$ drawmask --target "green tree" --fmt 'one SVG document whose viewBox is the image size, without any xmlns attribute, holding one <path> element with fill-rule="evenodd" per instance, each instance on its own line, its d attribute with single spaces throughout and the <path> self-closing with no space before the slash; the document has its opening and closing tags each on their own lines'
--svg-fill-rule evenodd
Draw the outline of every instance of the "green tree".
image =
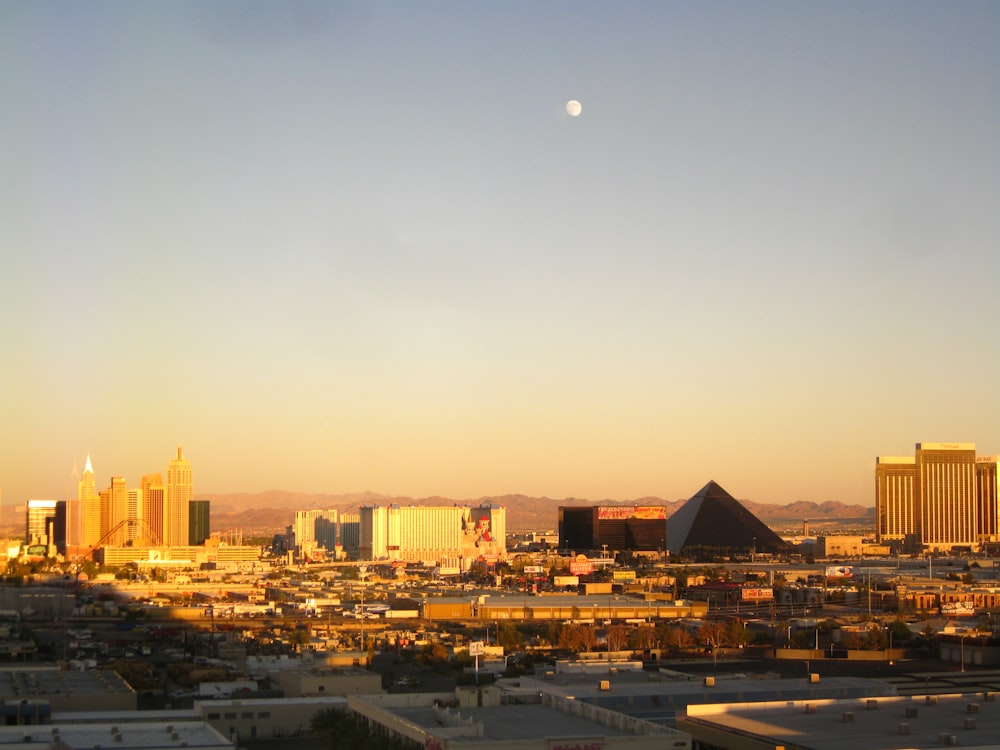
<svg viewBox="0 0 1000 750">
<path fill-rule="evenodd" d="M 447 667 L 449 663 L 449 656 L 448 649 L 443 645 L 439 643 L 429 643 L 422 647 L 419 660 L 427 666 L 437 671 L 444 671 Z"/>
<path fill-rule="evenodd" d="M 497 636 L 499 644 L 507 651 L 524 649 L 524 636 L 515 623 L 509 622 L 503 622 L 498 625 L 497 630 Z"/>
<path fill-rule="evenodd" d="M 616 652 L 620 651 L 628 644 L 629 638 L 629 630 L 625 625 L 618 623 L 607 626 L 606 633 L 606 637 L 607 647 L 609 652 Z"/>
</svg>

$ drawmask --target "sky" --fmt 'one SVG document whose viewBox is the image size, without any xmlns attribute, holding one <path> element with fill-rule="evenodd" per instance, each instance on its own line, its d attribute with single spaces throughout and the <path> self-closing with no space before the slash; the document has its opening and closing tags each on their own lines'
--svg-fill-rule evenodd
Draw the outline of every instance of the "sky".
<svg viewBox="0 0 1000 750">
<path fill-rule="evenodd" d="M 975 442 L 980 454 L 1000 454 L 1000 294 L 1000 4 L 993 2 L 320 2 L 59 2 L 8 0 L 0 5 L 0 487 L 4 505 L 71 496 L 89 453 L 100 489 L 116 474 L 136 486 L 142 474 L 165 471 L 179 444 L 193 467 L 195 494 L 270 490 L 478 498 L 513 493 L 579 499 L 687 498 L 713 478 L 735 497 L 773 503 L 838 501 L 872 505 L 876 455 L 912 455 L 915 442 Z M 566 114 L 571 98 L 583 104 L 578 118 Z"/>
</svg>

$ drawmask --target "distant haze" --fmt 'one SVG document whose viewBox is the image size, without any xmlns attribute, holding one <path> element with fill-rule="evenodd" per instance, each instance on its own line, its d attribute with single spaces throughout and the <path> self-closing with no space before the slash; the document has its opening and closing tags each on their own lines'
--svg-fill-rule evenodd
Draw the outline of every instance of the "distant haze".
<svg viewBox="0 0 1000 750">
<path fill-rule="evenodd" d="M 264 530 L 275 534 L 291 524 L 296 510 L 336 508 L 342 512 L 354 512 L 361 504 L 438 505 L 477 505 L 481 503 L 491 503 L 505 507 L 507 511 L 507 527 L 510 532 L 555 530 L 558 525 L 558 507 L 565 505 L 595 505 L 594 501 L 566 498 L 560 499 L 511 496 L 457 500 L 439 497 L 425 498 L 387 497 L 368 492 L 357 495 L 315 495 L 273 491 L 255 494 L 201 495 L 212 502 L 212 530 L 242 529 L 245 533 Z M 786 505 L 764 504 L 741 500 L 742 504 L 765 522 L 800 522 L 807 520 L 814 524 L 852 519 L 870 519 L 872 508 L 833 502 L 822 503 L 800 502 Z M 665 505 L 669 516 L 687 500 L 665 501 L 653 496 L 615 504 Z"/>
</svg>

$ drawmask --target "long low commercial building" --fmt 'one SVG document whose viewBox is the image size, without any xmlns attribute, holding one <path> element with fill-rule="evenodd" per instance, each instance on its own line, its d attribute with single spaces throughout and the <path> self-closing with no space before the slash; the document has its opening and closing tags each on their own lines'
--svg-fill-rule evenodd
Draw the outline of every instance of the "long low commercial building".
<svg viewBox="0 0 1000 750">
<path fill-rule="evenodd" d="M 678 728 L 690 733 L 700 746 L 728 750 L 773 750 L 777 747 L 798 748 L 802 750 L 840 750 L 848 746 L 854 750 L 885 750 L 891 748 L 923 749 L 960 745 L 967 748 L 996 748 L 1000 730 L 1000 705 L 990 692 L 966 695 L 905 697 L 834 701 L 786 700 L 762 703 L 723 703 L 689 706 L 685 717 L 677 719 Z"/>
<path fill-rule="evenodd" d="M 770 678 L 736 673 L 700 676 L 668 670 L 648 671 L 636 662 L 603 662 L 595 661 L 557 662 L 555 669 L 541 670 L 538 674 L 500 681 L 510 695 L 519 696 L 546 693 L 575 700 L 650 721 L 670 725 L 691 705 L 777 701 L 883 698 L 896 695 L 895 687 L 881 680 L 851 677 Z"/>
<path fill-rule="evenodd" d="M 31 747 L 51 748 L 57 750 L 110 747 L 120 750 L 180 750 L 184 748 L 197 748 L 201 750 L 233 750 L 234 744 L 224 735 L 201 720 L 164 722 L 159 721 L 137 722 L 117 722 L 95 721 L 92 717 L 90 723 L 60 722 L 56 719 L 52 724 L 11 726 L 0 726 L 0 746 L 25 750 Z"/>
<path fill-rule="evenodd" d="M 688 600 L 666 601 L 649 601 L 615 595 L 598 595 L 584 596 L 569 594 L 552 596 L 511 596 L 443 597 L 424 600 L 421 605 L 421 618 L 429 620 L 456 619 L 474 619 L 487 621 L 510 620 L 557 620 L 582 622 L 612 620 L 652 620 L 691 618 L 703 618 L 708 614 L 709 603 Z"/>
<path fill-rule="evenodd" d="M 456 689 L 455 694 L 402 694 L 348 697 L 350 710 L 368 721 L 377 732 L 406 739 L 424 748 L 436 750 L 547 750 L 590 747 L 602 750 L 691 750 L 691 738 L 685 733 L 599 707 L 561 697 L 542 694 L 516 702 L 500 702 L 501 691 L 494 687 Z"/>
</svg>

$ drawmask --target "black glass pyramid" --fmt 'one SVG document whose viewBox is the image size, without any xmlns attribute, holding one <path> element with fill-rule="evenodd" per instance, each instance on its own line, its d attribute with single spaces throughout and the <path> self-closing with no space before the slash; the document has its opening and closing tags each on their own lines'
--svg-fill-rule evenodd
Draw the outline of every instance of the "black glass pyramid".
<svg viewBox="0 0 1000 750">
<path fill-rule="evenodd" d="M 667 524 L 667 548 L 675 555 L 687 547 L 703 547 L 733 550 L 753 550 L 757 552 L 774 553 L 787 551 L 788 545 L 776 534 L 714 481 L 710 481 L 669 518 Z"/>
</svg>

